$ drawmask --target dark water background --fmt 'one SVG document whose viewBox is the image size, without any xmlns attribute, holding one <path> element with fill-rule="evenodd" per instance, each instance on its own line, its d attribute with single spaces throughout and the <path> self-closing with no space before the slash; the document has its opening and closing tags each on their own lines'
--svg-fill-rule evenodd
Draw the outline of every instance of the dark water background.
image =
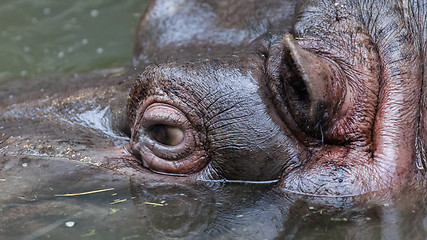
<svg viewBox="0 0 427 240">
<path fill-rule="evenodd" d="M 408 188 L 401 193 L 392 194 L 387 192 L 345 198 L 310 196 L 278 192 L 274 182 L 262 184 L 245 183 L 203 182 L 196 184 L 184 184 L 143 182 L 99 169 L 72 162 L 36 157 L 7 156 L 0 174 L 0 239 L 313 239 L 426 239 L 427 219 L 424 190 Z M 147 3 L 145 0 L 88 0 L 68 1 L 46 0 L 1 0 L 0 5 L 0 83 L 12 79 L 16 81 L 31 81 L 31 77 L 87 72 L 92 70 L 120 66 L 131 62 L 134 34 L 138 20 Z M 107 191 L 78 196 L 60 196 L 66 193 L 80 193 L 100 189 Z M 63 169 L 73 169 L 64 173 Z"/>
</svg>

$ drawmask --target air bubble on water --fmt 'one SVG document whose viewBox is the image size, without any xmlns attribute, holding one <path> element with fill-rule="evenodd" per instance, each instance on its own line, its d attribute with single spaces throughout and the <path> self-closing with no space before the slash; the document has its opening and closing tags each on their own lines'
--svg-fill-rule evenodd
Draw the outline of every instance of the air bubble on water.
<svg viewBox="0 0 427 240">
<path fill-rule="evenodd" d="M 71 51 L 72 53 L 74 49 L 73 48 L 73 47 L 68 47 L 67 50 L 67 52 L 71 53 Z"/>
<path fill-rule="evenodd" d="M 22 70 L 20 74 L 22 76 L 26 76 L 27 75 L 27 71 L 26 70 Z"/>
<path fill-rule="evenodd" d="M 28 53 L 30 50 L 31 49 L 27 46 L 25 46 L 23 50 L 24 52 Z"/>
<path fill-rule="evenodd" d="M 95 9 L 91 11 L 90 14 L 91 17 L 97 17 L 99 13 L 98 10 Z"/>
<path fill-rule="evenodd" d="M 61 50 L 58 54 L 59 59 L 60 58 L 64 57 L 64 52 L 62 51 Z"/>
<path fill-rule="evenodd" d="M 29 165 L 27 163 L 23 163 L 22 165 L 23 167 L 27 167 Z"/>
<path fill-rule="evenodd" d="M 65 223 L 65 227 L 66 226 L 70 228 L 74 226 L 75 224 L 75 222 L 71 221 L 69 221 Z"/>
<path fill-rule="evenodd" d="M 14 40 L 17 41 L 21 41 L 22 40 L 22 36 L 20 35 L 18 35 L 14 37 Z"/>
<path fill-rule="evenodd" d="M 49 15 L 51 13 L 51 9 L 49 8 L 45 8 L 43 11 L 43 12 L 45 15 Z"/>
<path fill-rule="evenodd" d="M 88 43 L 88 39 L 84 38 L 82 41 L 83 46 L 84 45 L 87 45 Z"/>
<path fill-rule="evenodd" d="M 99 54 L 102 54 L 104 52 L 103 48 L 97 48 L 96 52 Z"/>
</svg>

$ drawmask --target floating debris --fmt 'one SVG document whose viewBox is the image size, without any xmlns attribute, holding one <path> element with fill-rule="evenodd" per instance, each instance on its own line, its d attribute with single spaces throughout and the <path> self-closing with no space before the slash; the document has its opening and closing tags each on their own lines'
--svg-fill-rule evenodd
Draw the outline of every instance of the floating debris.
<svg viewBox="0 0 427 240">
<path fill-rule="evenodd" d="M 162 207 L 166 204 L 158 203 L 148 202 L 144 202 L 144 204 L 149 205 L 156 206 L 160 206 Z"/>
<path fill-rule="evenodd" d="M 79 193 L 65 194 L 56 194 L 53 196 L 60 197 L 68 197 L 84 195 L 92 194 L 97 193 L 103 192 L 110 191 L 114 190 L 114 188 L 106 188 L 108 189 L 103 189 L 91 191 Z"/>
<path fill-rule="evenodd" d="M 238 215 L 235 217 L 240 218 L 244 216 L 245 215 Z"/>
<path fill-rule="evenodd" d="M 346 218 L 332 218 L 329 220 L 333 221 L 340 222 L 346 222 L 349 220 Z"/>
<path fill-rule="evenodd" d="M 94 236 L 96 234 L 96 230 L 94 229 L 92 230 L 88 233 L 86 234 L 80 235 L 80 237 L 87 237 Z"/>
<path fill-rule="evenodd" d="M 128 200 L 126 199 L 118 199 L 114 200 L 114 201 L 110 203 L 111 205 L 124 202 Z"/>
<path fill-rule="evenodd" d="M 110 216 L 112 214 L 114 214 L 120 210 L 115 208 L 110 208 L 110 214 L 109 212 Z"/>
<path fill-rule="evenodd" d="M 5 182 L 7 180 L 5 179 L 0 179 L 0 182 Z"/>
</svg>

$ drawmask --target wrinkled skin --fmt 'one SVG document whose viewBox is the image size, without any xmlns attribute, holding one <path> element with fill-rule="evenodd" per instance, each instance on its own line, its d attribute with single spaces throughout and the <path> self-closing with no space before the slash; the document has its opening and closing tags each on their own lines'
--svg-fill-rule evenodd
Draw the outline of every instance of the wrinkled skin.
<svg viewBox="0 0 427 240">
<path fill-rule="evenodd" d="M 131 136 L 127 149 L 135 158 L 135 163 L 151 171 L 168 174 L 177 174 L 189 181 L 219 179 L 258 181 L 278 179 L 281 190 L 321 195 L 354 195 L 412 183 L 423 177 L 425 158 L 424 95 L 427 9 L 425 1 L 305 1 L 297 3 L 290 1 L 276 1 L 245 3 L 207 2 L 203 4 L 192 1 L 166 3 L 156 1 L 142 19 L 137 37 L 135 63 L 142 64 L 156 57 L 157 63 L 146 68 L 131 91 L 128 106 Z M 161 130 L 164 138 L 158 136 Z"/>
<path fill-rule="evenodd" d="M 420 1 L 257 1 L 252 4 L 236 1 L 158 1 L 153 2 L 142 18 L 137 34 L 134 60 L 135 70 L 118 69 L 60 80 L 55 87 L 41 80 L 24 87 L 11 84 L 1 90 L 1 128 L 0 151 L 5 157 L 28 156 L 53 157 L 85 163 L 112 170 L 139 179 L 178 183 L 191 183 L 204 180 L 277 181 L 280 190 L 308 194 L 350 196 L 418 182 L 423 178 L 425 159 L 425 103 L 426 27 L 427 3 Z M 44 89 L 44 94 L 27 89 Z"/>
</svg>

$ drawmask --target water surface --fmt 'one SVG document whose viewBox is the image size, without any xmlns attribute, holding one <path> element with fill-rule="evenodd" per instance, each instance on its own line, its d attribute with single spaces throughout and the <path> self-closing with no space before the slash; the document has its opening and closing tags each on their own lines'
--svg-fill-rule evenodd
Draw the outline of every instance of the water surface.
<svg viewBox="0 0 427 240">
<path fill-rule="evenodd" d="M 149 0 L 93 0 L 89 1 L 79 0 L 72 1 L 40 0 L 2 0 L 0 4 L 0 82 L 15 77 L 26 77 L 66 73 L 85 72 L 92 70 L 121 65 L 125 62 L 130 62 L 133 49 L 134 35 L 138 21 Z"/>
</svg>

